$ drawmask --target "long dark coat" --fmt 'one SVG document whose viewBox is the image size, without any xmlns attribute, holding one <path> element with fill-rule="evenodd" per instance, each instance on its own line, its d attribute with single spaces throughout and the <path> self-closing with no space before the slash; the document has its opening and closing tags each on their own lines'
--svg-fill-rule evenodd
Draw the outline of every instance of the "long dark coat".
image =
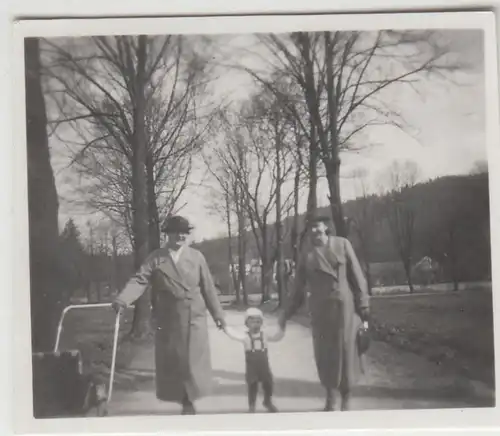
<svg viewBox="0 0 500 436">
<path fill-rule="evenodd" d="M 222 319 L 224 316 L 210 272 L 204 257 L 198 250 L 185 246 L 176 265 L 165 247 L 157 250 L 150 255 L 141 268 L 119 295 L 117 299 L 129 305 L 142 295 L 150 284 L 152 292 L 155 327 L 156 390 L 157 398 L 163 401 L 181 402 L 186 394 L 191 401 L 206 395 L 210 392 L 212 378 L 209 339 L 207 324 L 207 308 L 214 320 Z"/>
<path fill-rule="evenodd" d="M 362 322 L 359 314 L 368 309 L 369 299 L 366 281 L 351 244 L 347 239 L 339 237 L 330 237 L 327 245 L 323 247 L 313 247 L 304 254 L 298 266 L 295 289 L 286 311 L 286 317 L 290 318 L 307 299 L 310 316 L 316 364 L 320 381 L 325 388 L 349 390 L 356 381 L 362 370 L 362 357 L 358 352 L 356 341 L 357 332 Z"/>
</svg>

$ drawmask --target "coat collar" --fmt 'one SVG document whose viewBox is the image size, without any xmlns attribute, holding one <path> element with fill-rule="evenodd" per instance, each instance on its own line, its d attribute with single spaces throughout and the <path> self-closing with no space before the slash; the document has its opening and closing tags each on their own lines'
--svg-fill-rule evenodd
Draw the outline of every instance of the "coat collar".
<svg viewBox="0 0 500 436">
<path fill-rule="evenodd" d="M 322 247 L 313 247 L 310 254 L 310 257 L 313 268 L 323 272 L 337 279 L 338 279 L 338 267 L 340 263 L 335 251 L 336 246 L 334 238 L 330 237 L 328 241 L 326 246 Z"/>
<path fill-rule="evenodd" d="M 164 254 L 160 263 L 158 267 L 164 274 L 174 281 L 181 285 L 186 289 L 191 289 L 186 283 L 185 276 L 189 271 L 190 267 L 185 265 L 190 263 L 189 261 L 190 257 L 189 255 L 191 251 L 189 247 L 184 246 L 179 254 L 179 258 L 177 263 L 174 262 L 170 253 L 167 247 L 164 248 Z"/>
</svg>

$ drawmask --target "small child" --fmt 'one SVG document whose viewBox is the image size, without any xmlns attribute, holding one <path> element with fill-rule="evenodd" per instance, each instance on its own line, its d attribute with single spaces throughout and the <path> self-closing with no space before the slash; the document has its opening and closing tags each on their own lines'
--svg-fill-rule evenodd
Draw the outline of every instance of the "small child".
<svg viewBox="0 0 500 436">
<path fill-rule="evenodd" d="M 264 399 L 263 405 L 269 412 L 274 413 L 279 412 L 272 401 L 273 387 L 273 378 L 269 362 L 267 346 L 268 342 L 275 342 L 281 340 L 285 332 L 281 329 L 272 336 L 263 330 L 263 323 L 264 319 L 262 311 L 256 308 L 249 308 L 245 314 L 245 320 L 246 332 L 237 331 L 228 326 L 225 329 L 226 334 L 232 339 L 243 343 L 245 351 L 246 363 L 246 380 L 248 391 L 249 412 L 254 414 L 259 382 L 262 384 Z"/>
</svg>

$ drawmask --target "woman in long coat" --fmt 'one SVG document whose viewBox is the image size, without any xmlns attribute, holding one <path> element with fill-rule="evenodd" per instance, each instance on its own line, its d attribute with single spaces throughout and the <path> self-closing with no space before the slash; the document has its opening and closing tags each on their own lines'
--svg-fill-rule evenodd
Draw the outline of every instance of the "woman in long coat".
<svg viewBox="0 0 500 436">
<path fill-rule="evenodd" d="M 211 386 L 211 364 L 207 318 L 207 309 L 219 328 L 224 328 L 224 313 L 218 300 L 216 289 L 204 256 L 198 251 L 186 245 L 186 239 L 192 228 L 187 220 L 182 217 L 176 216 L 168 219 L 162 229 L 169 236 L 166 246 L 151 253 L 140 269 L 131 279 L 115 300 L 114 305 L 117 312 L 130 305 L 141 296 L 150 284 L 152 292 L 153 314 L 156 328 L 155 335 L 156 392 L 158 400 L 182 403 L 182 414 L 196 414 L 193 401 L 208 394 Z"/>
<path fill-rule="evenodd" d="M 310 314 L 315 360 L 320 381 L 326 391 L 325 411 L 348 410 L 351 389 L 362 370 L 362 357 L 359 352 L 356 340 L 358 330 L 363 322 L 367 323 L 369 312 L 369 299 L 366 281 L 351 244 L 347 239 L 329 235 L 328 226 L 329 218 L 318 217 L 310 225 L 312 247 L 303 254 L 298 266 L 294 291 L 279 322 L 284 329 L 287 320 L 295 314 L 307 298 L 308 307 Z"/>
</svg>

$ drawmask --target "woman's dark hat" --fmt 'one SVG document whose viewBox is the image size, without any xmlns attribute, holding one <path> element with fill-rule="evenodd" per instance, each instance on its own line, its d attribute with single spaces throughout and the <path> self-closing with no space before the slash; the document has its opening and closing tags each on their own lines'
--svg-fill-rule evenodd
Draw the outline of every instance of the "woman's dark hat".
<svg viewBox="0 0 500 436">
<path fill-rule="evenodd" d="M 194 228 L 187 219 L 181 216 L 171 216 L 166 219 L 161 227 L 161 231 L 165 233 L 184 233 L 188 234 Z"/>
<path fill-rule="evenodd" d="M 327 215 L 322 215 L 318 214 L 318 215 L 315 214 L 307 220 L 306 225 L 308 227 L 312 227 L 319 223 L 323 223 L 328 226 L 332 224 L 332 222 L 331 218 Z"/>
</svg>

